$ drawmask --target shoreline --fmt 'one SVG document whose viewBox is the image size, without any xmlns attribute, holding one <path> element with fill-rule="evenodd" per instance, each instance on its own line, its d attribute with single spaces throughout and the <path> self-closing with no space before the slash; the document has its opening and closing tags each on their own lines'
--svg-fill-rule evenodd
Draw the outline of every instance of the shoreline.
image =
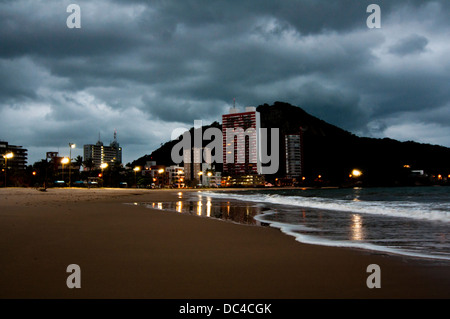
<svg viewBox="0 0 450 319">
<path fill-rule="evenodd" d="M 450 258 L 443 256 L 433 255 L 392 248 L 385 246 L 380 246 L 368 243 L 358 243 L 342 241 L 324 240 L 321 238 L 305 238 L 301 239 L 302 235 L 292 230 L 294 225 L 275 221 L 265 220 L 264 217 L 267 214 L 274 214 L 273 210 L 269 208 L 261 209 L 257 212 L 254 212 L 257 205 L 262 202 L 249 201 L 234 198 L 225 200 L 231 202 L 235 205 L 241 203 L 242 206 L 247 206 L 247 216 L 248 214 L 248 206 L 253 212 L 249 217 L 254 220 L 254 223 L 247 222 L 243 222 L 241 218 L 232 217 L 226 220 L 220 213 L 220 216 L 205 216 L 204 210 L 201 215 L 197 211 L 198 206 L 196 205 L 197 201 L 194 197 L 182 199 L 180 195 L 178 203 L 182 202 L 191 204 L 191 211 L 187 211 L 180 205 L 173 205 L 174 202 L 157 202 L 149 203 L 145 202 L 133 203 L 136 204 L 146 206 L 153 204 L 154 209 L 164 210 L 193 215 L 198 215 L 197 217 L 217 219 L 216 220 L 244 225 L 262 227 L 271 227 L 277 229 L 282 233 L 291 237 L 296 241 L 303 244 L 331 247 L 352 249 L 375 254 L 384 254 L 390 256 L 411 258 L 419 261 L 422 260 L 433 262 L 437 262 L 450 263 Z M 212 201 L 208 200 L 207 204 L 210 204 L 212 207 L 221 205 L 224 198 L 212 196 Z M 209 198 L 211 189 L 203 191 L 198 191 L 201 195 Z M 236 192 L 234 189 L 229 192 Z M 157 203 L 160 207 L 155 206 Z M 192 203 L 194 207 L 192 210 Z"/>
<path fill-rule="evenodd" d="M 2 272 L 0 298 L 179 298 L 183 299 L 200 298 L 206 299 L 229 298 L 288 298 L 450 298 L 449 262 L 431 261 L 341 247 L 327 247 L 302 243 L 272 227 L 247 227 L 234 223 L 222 223 L 210 218 L 199 218 L 191 215 L 123 204 L 129 202 L 156 201 L 177 201 L 179 192 L 190 192 L 199 190 L 97 189 L 50 189 L 46 192 L 30 189 L 0 189 L 0 230 L 2 234 L 0 246 Z M 66 287 L 66 266 L 73 263 L 79 264 L 82 272 L 82 288 L 73 290 Z M 366 286 L 367 268 L 370 264 L 380 264 L 382 289 L 370 289 Z"/>
</svg>

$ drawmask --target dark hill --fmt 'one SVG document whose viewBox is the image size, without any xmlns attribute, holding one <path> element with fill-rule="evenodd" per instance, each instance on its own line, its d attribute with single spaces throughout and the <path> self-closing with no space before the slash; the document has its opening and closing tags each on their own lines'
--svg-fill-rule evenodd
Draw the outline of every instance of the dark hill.
<svg viewBox="0 0 450 319">
<path fill-rule="evenodd" d="M 303 131 L 303 175 L 310 184 L 321 174 L 320 184 L 343 185 L 349 182 L 349 175 L 353 168 L 359 168 L 364 175 L 359 179 L 364 185 L 375 186 L 407 185 L 421 183 L 429 183 L 430 179 L 423 176 L 419 178 L 412 178 L 411 170 L 422 170 L 430 176 L 441 174 L 444 178 L 450 174 L 450 148 L 434 145 L 417 143 L 412 141 L 402 142 L 387 138 L 381 139 L 360 137 L 317 118 L 309 114 L 299 107 L 281 102 L 276 102 L 272 105 L 265 104 L 257 107 L 261 120 L 261 127 L 280 129 L 280 168 L 277 174 L 265 177 L 270 181 L 276 178 L 285 176 L 284 154 L 283 149 L 284 145 L 283 138 L 284 134 L 297 133 L 301 130 Z M 136 165 L 144 165 L 146 161 L 152 160 L 164 165 L 172 165 L 171 154 L 172 147 L 179 141 L 169 141 L 153 152 L 140 158 L 131 164 Z M 215 122 L 209 126 L 204 126 L 203 131 L 209 127 L 222 127 L 219 123 Z M 205 146 L 211 141 L 204 141 Z M 193 136 L 193 128 L 191 128 L 191 136 Z M 219 164 L 217 169 L 222 168 Z M 405 168 L 405 164 L 410 166 Z"/>
<path fill-rule="evenodd" d="M 341 184 L 347 180 L 350 172 L 355 168 L 362 170 L 364 174 L 361 179 L 370 185 L 395 185 L 411 183 L 411 170 L 422 170 L 431 175 L 438 175 L 447 176 L 450 172 L 450 148 L 434 145 L 411 142 L 401 142 L 386 138 L 382 139 L 359 137 L 315 117 L 307 113 L 301 108 L 285 103 L 275 101 L 274 105 L 265 104 L 258 107 L 261 119 L 261 127 L 279 127 L 281 135 L 299 132 L 300 126 L 303 131 L 303 145 L 304 175 L 311 180 L 321 175 L 323 179 L 335 184 Z M 279 172 L 279 176 L 284 176 L 284 167 Z M 404 168 L 407 164 L 411 168 Z M 283 145 L 281 140 L 279 145 Z"/>
<path fill-rule="evenodd" d="M 137 166 L 144 166 L 147 161 L 156 161 L 158 165 L 164 165 L 169 166 L 175 164 L 171 157 L 171 153 L 173 146 L 179 142 L 179 140 L 173 140 L 167 142 L 163 144 L 149 155 L 145 155 L 134 161 L 131 164 L 132 167 Z M 202 132 L 209 128 L 213 127 L 217 128 L 222 129 L 222 125 L 217 122 L 213 122 L 211 125 L 203 126 L 202 128 Z M 191 141 L 191 145 L 194 145 L 193 136 L 194 138 L 194 127 L 189 130 L 192 139 Z M 207 140 L 203 141 L 203 146 L 206 146 L 212 141 Z M 216 169 L 221 170 L 223 165 L 219 164 L 221 165 L 216 165 Z"/>
</svg>

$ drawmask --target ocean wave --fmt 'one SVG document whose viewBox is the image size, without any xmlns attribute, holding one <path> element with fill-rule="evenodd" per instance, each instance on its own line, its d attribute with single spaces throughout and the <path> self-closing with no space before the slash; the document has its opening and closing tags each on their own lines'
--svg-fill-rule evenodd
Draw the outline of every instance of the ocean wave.
<svg viewBox="0 0 450 319">
<path fill-rule="evenodd" d="M 286 196 L 275 194 L 240 194 L 213 192 L 202 192 L 202 194 L 213 197 L 272 204 L 308 208 L 354 213 L 382 215 L 394 217 L 408 218 L 433 221 L 450 222 L 450 205 L 446 203 L 421 203 L 409 201 L 362 201 L 335 199 L 316 197 Z"/>
<path fill-rule="evenodd" d="M 275 214 L 277 212 L 270 211 L 263 214 L 258 215 L 253 218 L 261 222 L 268 223 L 272 227 L 280 229 L 281 232 L 294 237 L 296 241 L 306 244 L 319 245 L 323 246 L 355 248 L 360 249 L 380 252 L 383 253 L 408 256 L 429 259 L 450 260 L 450 257 L 446 256 L 415 252 L 400 248 L 396 248 L 364 242 L 347 241 L 339 240 L 333 240 L 322 237 L 303 234 L 298 232 L 299 228 L 299 225 L 293 225 L 281 222 L 271 221 L 265 218 L 268 216 Z"/>
</svg>

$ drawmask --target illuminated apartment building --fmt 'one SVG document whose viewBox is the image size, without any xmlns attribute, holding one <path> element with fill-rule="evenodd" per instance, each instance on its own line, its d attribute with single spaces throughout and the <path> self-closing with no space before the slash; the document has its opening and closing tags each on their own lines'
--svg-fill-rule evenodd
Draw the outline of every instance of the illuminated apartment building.
<svg viewBox="0 0 450 319">
<path fill-rule="evenodd" d="M 116 131 L 114 134 L 114 141 L 108 146 L 104 146 L 100 140 L 95 144 L 88 144 L 83 146 L 84 152 L 84 160 L 92 159 L 94 163 L 96 168 L 100 168 L 101 163 L 107 163 L 111 165 L 115 163 L 122 163 L 122 149 L 117 141 L 116 136 Z"/>
<path fill-rule="evenodd" d="M 245 112 L 238 113 L 236 108 L 232 108 L 229 114 L 222 115 L 223 152 L 223 175 L 235 176 L 244 175 L 259 174 L 260 170 L 259 158 L 258 153 L 259 149 L 258 144 L 259 140 L 260 116 L 255 107 L 246 107 Z M 239 129 L 242 133 L 237 133 Z"/>
<path fill-rule="evenodd" d="M 295 177 L 300 177 L 302 174 L 302 137 L 301 133 L 297 134 L 289 134 L 285 135 L 285 155 L 286 173 L 286 177 L 294 178 Z"/>
<path fill-rule="evenodd" d="M 3 165 L 1 170 L 4 170 L 4 164 L 3 155 L 9 153 L 13 153 L 13 157 L 8 160 L 7 164 L 10 169 L 14 169 L 23 170 L 26 168 L 27 162 L 27 149 L 25 149 L 21 146 L 12 145 L 5 141 L 0 141 L 0 160 Z"/>
</svg>

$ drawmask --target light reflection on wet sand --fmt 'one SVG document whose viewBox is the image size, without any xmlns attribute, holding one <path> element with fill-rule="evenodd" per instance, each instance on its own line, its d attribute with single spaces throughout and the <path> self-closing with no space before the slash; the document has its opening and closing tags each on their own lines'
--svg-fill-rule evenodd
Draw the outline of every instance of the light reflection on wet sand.
<svg viewBox="0 0 450 319">
<path fill-rule="evenodd" d="M 195 198 L 186 199 L 173 202 L 163 202 L 141 203 L 139 204 L 152 208 L 163 210 L 175 211 L 179 213 L 186 213 L 199 216 L 215 218 L 248 225 L 267 226 L 267 223 L 262 223 L 254 219 L 253 217 L 263 212 L 264 208 L 260 205 L 238 201 L 214 199 L 214 202 L 211 197 L 199 195 Z M 179 195 L 179 199 L 183 198 Z"/>
</svg>

